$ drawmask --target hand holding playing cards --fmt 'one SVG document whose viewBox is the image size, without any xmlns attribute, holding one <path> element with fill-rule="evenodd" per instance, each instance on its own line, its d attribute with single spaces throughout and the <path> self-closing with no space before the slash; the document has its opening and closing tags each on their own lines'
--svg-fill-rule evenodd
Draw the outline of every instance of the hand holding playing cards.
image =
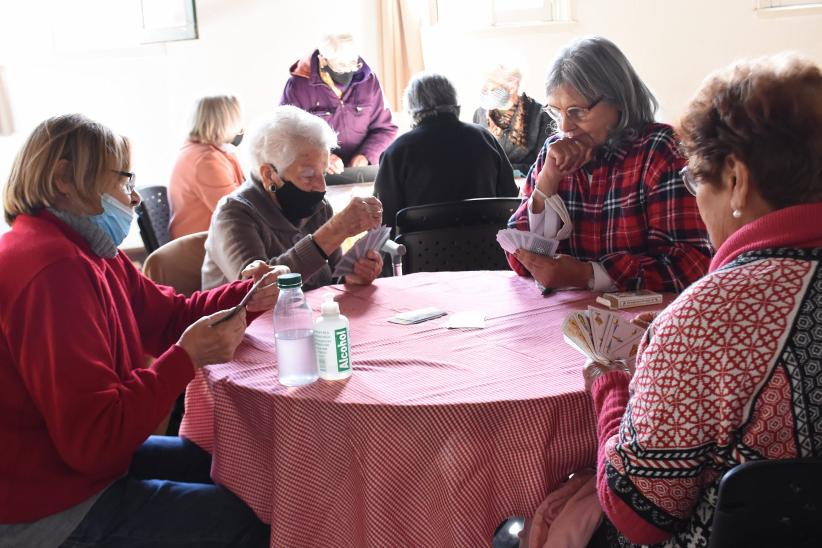
<svg viewBox="0 0 822 548">
<path fill-rule="evenodd" d="M 585 388 L 587 392 L 591 392 L 591 386 L 596 378 L 612 371 L 621 371 L 633 376 L 634 370 L 634 358 L 627 360 L 621 360 L 614 362 L 602 363 L 591 360 L 586 361 L 583 370 L 583 376 L 585 383 Z"/>
<path fill-rule="evenodd" d="M 265 277 L 267 278 L 257 287 L 255 292 L 246 303 L 246 309 L 252 312 L 266 311 L 272 309 L 276 303 L 279 293 L 277 285 L 277 278 L 281 275 L 291 272 L 288 267 L 281 265 L 270 265 L 262 260 L 257 260 L 248 265 L 241 273 L 241 278 L 253 278 L 255 284 Z"/>
<path fill-rule="evenodd" d="M 593 278 L 593 269 L 590 263 L 580 261 L 568 255 L 558 255 L 554 257 L 549 257 L 522 249 L 517 249 L 514 254 L 515 258 L 528 270 L 536 281 L 546 288 L 587 288 L 589 280 Z"/>
<path fill-rule="evenodd" d="M 365 255 L 356 260 L 353 265 L 353 273 L 345 275 L 345 283 L 360 285 L 366 285 L 371 284 L 376 277 L 382 272 L 383 262 L 381 256 L 376 251 L 370 250 Z"/>
<path fill-rule="evenodd" d="M 176 344 L 185 350 L 196 368 L 211 364 L 227 362 L 232 358 L 237 347 L 242 340 L 246 327 L 246 310 L 242 308 L 229 319 L 221 322 L 221 318 L 231 313 L 231 310 L 223 310 L 209 316 L 204 316 L 189 326 Z"/>
<path fill-rule="evenodd" d="M 380 226 L 382 222 L 382 203 L 375 197 L 372 196 L 368 197 L 353 197 L 347 206 L 331 219 L 347 237 L 354 236 L 364 231 Z"/>
</svg>

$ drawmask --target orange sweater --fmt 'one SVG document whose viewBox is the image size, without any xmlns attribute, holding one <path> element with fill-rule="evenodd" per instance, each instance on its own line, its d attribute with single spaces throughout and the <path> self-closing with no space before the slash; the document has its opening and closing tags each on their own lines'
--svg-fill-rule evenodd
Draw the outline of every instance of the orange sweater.
<svg viewBox="0 0 822 548">
<path fill-rule="evenodd" d="M 244 177 L 241 166 L 235 155 L 227 152 L 216 146 L 188 141 L 182 148 L 173 171 L 168 188 L 171 216 L 169 231 L 172 239 L 193 233 L 208 230 L 212 214 L 220 198 L 236 189 L 243 182 Z"/>
</svg>

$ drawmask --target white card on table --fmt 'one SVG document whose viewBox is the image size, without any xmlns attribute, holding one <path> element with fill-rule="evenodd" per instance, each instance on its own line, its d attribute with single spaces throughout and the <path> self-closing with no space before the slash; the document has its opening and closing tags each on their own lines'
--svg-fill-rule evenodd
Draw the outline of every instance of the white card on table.
<svg viewBox="0 0 822 548">
<path fill-rule="evenodd" d="M 448 320 L 445 324 L 445 327 L 453 329 L 454 328 L 468 328 L 479 329 L 485 327 L 485 314 L 480 312 L 470 311 L 456 312 L 449 316 Z"/>
</svg>

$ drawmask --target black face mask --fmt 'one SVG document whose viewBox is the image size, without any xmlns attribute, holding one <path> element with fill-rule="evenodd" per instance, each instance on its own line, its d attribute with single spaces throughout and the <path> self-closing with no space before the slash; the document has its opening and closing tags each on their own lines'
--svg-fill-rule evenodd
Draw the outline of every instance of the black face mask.
<svg viewBox="0 0 822 548">
<path fill-rule="evenodd" d="M 239 146 L 242 141 L 244 136 L 244 132 L 241 132 L 236 135 L 231 142 L 231 144 L 235 146 Z"/>
<path fill-rule="evenodd" d="M 329 67 L 324 68 L 333 81 L 337 84 L 342 86 L 346 86 L 350 84 L 356 71 L 344 72 L 338 72 L 334 71 Z"/>
<path fill-rule="evenodd" d="M 292 182 L 281 178 L 284 186 L 277 188 L 273 185 L 269 188 L 276 196 L 283 212 L 286 217 L 293 223 L 309 216 L 315 212 L 318 206 L 323 200 L 326 192 L 304 191 L 300 189 Z"/>
</svg>

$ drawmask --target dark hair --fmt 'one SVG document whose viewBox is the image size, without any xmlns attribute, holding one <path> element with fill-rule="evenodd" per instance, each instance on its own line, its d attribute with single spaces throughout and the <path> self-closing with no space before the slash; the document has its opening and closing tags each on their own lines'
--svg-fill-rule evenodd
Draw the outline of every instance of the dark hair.
<svg viewBox="0 0 822 548">
<path fill-rule="evenodd" d="M 601 98 L 612 105 L 620 112 L 620 118 L 610 133 L 609 142 L 616 144 L 634 140 L 648 124 L 652 123 L 658 106 L 657 100 L 640 78 L 621 50 L 612 42 L 604 37 L 595 36 L 578 39 L 560 51 L 555 58 L 547 74 L 545 86 L 548 96 L 559 86 L 564 84 L 576 89 L 589 103 Z"/>
<path fill-rule="evenodd" d="M 707 183 L 716 184 L 720 180 L 723 162 L 732 153 L 749 168 L 752 180 L 762 197 L 773 207 L 778 209 L 802 203 L 822 201 L 822 85 L 822 72 L 813 62 L 794 56 L 785 54 L 738 62 L 709 76 L 690 104 L 682 120 L 680 132 L 682 150 L 689 159 L 689 169 Z"/>
<path fill-rule="evenodd" d="M 411 115 L 414 126 L 424 119 L 442 113 L 448 113 L 459 116 L 460 108 L 457 101 L 457 93 L 452 83 L 444 76 L 434 73 L 421 72 L 414 75 L 408 85 L 404 94 L 406 111 Z"/>
</svg>

